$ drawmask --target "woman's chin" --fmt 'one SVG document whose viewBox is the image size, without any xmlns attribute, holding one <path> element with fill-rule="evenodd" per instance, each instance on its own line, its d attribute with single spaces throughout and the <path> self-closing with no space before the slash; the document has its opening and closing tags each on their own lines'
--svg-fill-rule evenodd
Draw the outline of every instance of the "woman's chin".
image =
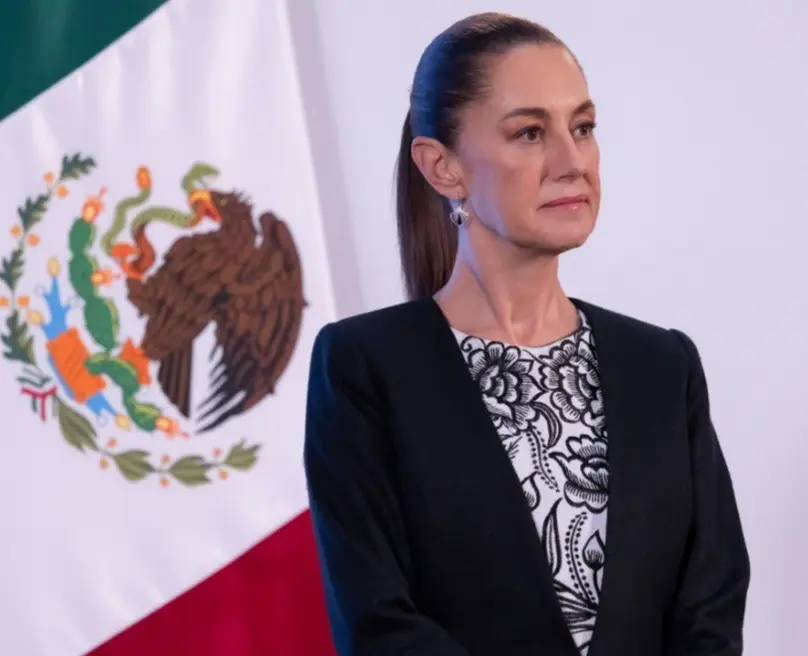
<svg viewBox="0 0 808 656">
<path fill-rule="evenodd" d="M 522 240 L 523 245 L 531 247 L 536 250 L 559 254 L 580 247 L 586 243 L 594 228 L 594 222 L 588 216 L 585 220 L 578 220 L 566 222 L 546 222 L 542 225 L 540 230 L 532 231 L 531 235 Z"/>
</svg>

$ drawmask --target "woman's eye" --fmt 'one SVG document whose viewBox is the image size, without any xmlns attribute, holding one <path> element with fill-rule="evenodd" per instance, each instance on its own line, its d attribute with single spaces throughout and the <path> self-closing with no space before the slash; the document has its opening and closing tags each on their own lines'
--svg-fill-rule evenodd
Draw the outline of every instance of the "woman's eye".
<svg viewBox="0 0 808 656">
<path fill-rule="evenodd" d="M 538 140 L 542 137 L 543 132 L 542 128 L 538 126 L 532 126 L 527 128 L 526 128 L 517 133 L 517 138 L 524 140 L 533 142 Z"/>
<path fill-rule="evenodd" d="M 578 126 L 575 131 L 578 136 L 587 137 L 591 136 L 594 132 L 596 125 L 594 122 L 588 122 Z"/>
</svg>

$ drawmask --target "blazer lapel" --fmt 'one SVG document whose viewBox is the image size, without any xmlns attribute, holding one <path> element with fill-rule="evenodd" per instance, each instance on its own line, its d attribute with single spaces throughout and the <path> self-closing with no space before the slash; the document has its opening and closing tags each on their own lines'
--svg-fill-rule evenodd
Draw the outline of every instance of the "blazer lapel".
<svg viewBox="0 0 808 656">
<path fill-rule="evenodd" d="M 435 457 L 455 460 L 466 480 L 485 481 L 484 485 L 469 487 L 481 497 L 467 501 L 492 510 L 481 519 L 481 530 L 500 537 L 504 549 L 509 550 L 510 567 L 518 574 L 520 590 L 524 592 L 526 604 L 525 613 L 535 613 L 534 627 L 543 626 L 549 633 L 548 644 L 560 646 L 563 652 L 574 656 L 578 651 L 564 619 L 557 599 L 547 558 L 519 480 L 482 399 L 480 390 L 471 376 L 451 328 L 436 302 L 430 298 L 425 301 L 424 319 L 423 335 L 434 336 L 434 341 L 426 351 L 433 364 L 429 369 L 438 376 L 427 387 L 433 398 L 431 409 L 433 420 L 448 424 L 435 448 Z"/>
<path fill-rule="evenodd" d="M 614 633 L 621 624 L 620 617 L 631 612 L 631 595 L 626 591 L 631 588 L 632 572 L 636 559 L 643 557 L 642 536 L 638 534 L 644 512 L 642 491 L 648 483 L 645 479 L 647 469 L 643 467 L 644 450 L 649 449 L 649 438 L 653 438 L 654 405 L 648 402 L 648 382 L 655 376 L 652 366 L 633 340 L 635 336 L 628 323 L 618 315 L 576 299 L 570 300 L 588 316 L 593 333 L 595 352 L 598 359 L 606 422 L 609 470 L 609 493 L 604 571 L 598 614 L 588 656 L 608 656 L 614 652 L 613 645 L 624 644 L 625 637 Z"/>
</svg>

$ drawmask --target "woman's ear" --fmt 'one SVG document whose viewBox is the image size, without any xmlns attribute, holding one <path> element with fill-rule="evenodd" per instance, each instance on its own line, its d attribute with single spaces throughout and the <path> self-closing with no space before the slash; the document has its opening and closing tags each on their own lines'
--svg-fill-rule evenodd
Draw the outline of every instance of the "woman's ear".
<svg viewBox="0 0 808 656">
<path fill-rule="evenodd" d="M 450 199 L 461 199 L 467 196 L 460 165 L 455 155 L 451 152 L 440 142 L 434 139 L 426 137 L 416 137 L 413 141 L 411 148 L 411 154 L 416 165 L 430 185 L 441 195 Z"/>
</svg>

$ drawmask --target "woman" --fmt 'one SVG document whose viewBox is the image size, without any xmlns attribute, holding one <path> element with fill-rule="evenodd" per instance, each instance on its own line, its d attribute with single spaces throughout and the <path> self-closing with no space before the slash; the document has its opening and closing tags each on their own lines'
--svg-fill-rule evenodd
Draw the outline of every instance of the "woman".
<svg viewBox="0 0 808 656">
<path fill-rule="evenodd" d="M 398 176 L 398 224 L 409 302 L 327 325 L 317 337 L 311 365 L 305 452 L 311 506 L 335 643 L 339 655 L 480 655 L 699 656 L 740 654 L 749 564 L 731 481 L 711 422 L 705 378 L 696 347 L 683 332 L 656 327 L 564 295 L 557 276 L 559 254 L 582 245 L 595 226 L 600 194 L 594 108 L 582 71 L 572 54 L 551 32 L 531 22 L 495 13 L 465 18 L 437 37 L 424 52 L 416 71 L 402 137 Z"/>
</svg>

